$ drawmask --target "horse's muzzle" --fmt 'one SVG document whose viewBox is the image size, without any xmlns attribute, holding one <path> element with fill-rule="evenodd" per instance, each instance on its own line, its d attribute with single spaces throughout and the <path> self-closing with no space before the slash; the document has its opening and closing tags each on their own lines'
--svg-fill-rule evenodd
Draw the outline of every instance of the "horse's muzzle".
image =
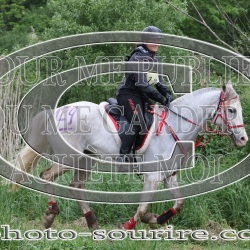
<svg viewBox="0 0 250 250">
<path fill-rule="evenodd" d="M 230 136 L 233 142 L 236 147 L 241 147 L 245 146 L 248 140 L 248 137 L 245 131 L 244 133 L 242 133 L 236 136 L 237 135 L 231 134 Z"/>
</svg>

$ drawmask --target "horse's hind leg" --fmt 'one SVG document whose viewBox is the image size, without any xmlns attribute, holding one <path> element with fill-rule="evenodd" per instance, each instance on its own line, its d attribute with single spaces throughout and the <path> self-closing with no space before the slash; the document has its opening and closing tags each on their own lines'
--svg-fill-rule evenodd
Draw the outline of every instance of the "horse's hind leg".
<svg viewBox="0 0 250 250">
<path fill-rule="evenodd" d="M 18 155 L 16 160 L 15 164 L 17 167 L 16 171 L 14 172 L 12 176 L 12 180 L 19 183 L 23 183 L 21 182 L 24 181 L 24 175 L 19 170 L 29 173 L 31 172 L 31 170 L 35 168 L 37 164 L 40 157 L 40 155 L 38 154 L 27 145 L 27 146 L 24 147 Z M 16 184 L 12 184 L 11 190 L 14 191 L 16 191 L 20 186 Z"/>
<path fill-rule="evenodd" d="M 53 163 L 49 168 L 41 172 L 40 177 L 46 181 L 48 182 L 52 182 L 59 176 L 70 170 L 72 168 L 64 167 L 57 163 Z M 48 202 L 49 208 L 45 213 L 44 217 L 44 221 L 43 223 L 45 228 L 50 228 L 52 225 L 57 214 L 59 214 L 59 208 L 54 196 L 50 195 L 48 195 Z M 52 187 L 50 183 L 46 184 L 45 185 L 45 189 L 47 193 L 52 194 L 53 192 Z"/>
<path fill-rule="evenodd" d="M 44 131 L 46 131 L 46 121 L 45 117 L 46 113 L 47 112 L 43 111 L 41 112 L 40 112 L 32 118 L 30 128 L 29 126 L 29 130 L 28 141 L 29 145 L 26 145 L 17 156 L 15 163 L 17 167 L 17 169 L 16 173 L 15 174 L 14 172 L 12 177 L 13 181 L 21 183 L 21 182 L 24 178 L 24 175 L 20 172 L 18 170 L 19 169 L 25 172 L 30 173 L 33 168 L 35 168 L 40 157 L 40 155 L 36 152 L 43 153 L 48 143 L 46 135 L 43 134 Z M 13 184 L 12 189 L 13 190 L 19 189 L 17 185 Z M 31 149 L 34 148 L 35 150 Z M 37 152 L 34 151 L 36 150 Z"/>
<path fill-rule="evenodd" d="M 70 185 L 71 187 L 78 188 L 76 189 L 72 189 L 71 191 L 74 197 L 75 198 L 76 198 L 80 206 L 85 218 L 87 222 L 88 228 L 92 230 L 95 230 L 99 228 L 95 214 L 91 211 L 87 202 L 85 201 L 84 200 L 84 194 L 83 194 L 81 189 L 84 188 L 84 187 L 89 175 L 89 172 L 82 170 L 80 170 L 76 169 L 74 173 L 74 177 Z"/>
</svg>

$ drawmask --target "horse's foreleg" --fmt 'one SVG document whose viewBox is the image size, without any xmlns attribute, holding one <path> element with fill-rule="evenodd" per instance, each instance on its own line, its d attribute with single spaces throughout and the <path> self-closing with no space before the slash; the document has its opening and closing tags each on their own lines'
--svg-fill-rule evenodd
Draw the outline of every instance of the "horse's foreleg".
<svg viewBox="0 0 250 250">
<path fill-rule="evenodd" d="M 173 207 L 173 210 L 174 208 L 176 212 L 180 212 L 182 210 L 184 202 L 184 199 L 182 197 L 177 180 L 177 175 L 173 175 L 175 176 L 172 176 L 173 182 L 170 182 L 170 187 L 171 187 L 175 188 L 169 191 L 173 194 L 174 198 L 176 198 L 175 203 Z"/>
<path fill-rule="evenodd" d="M 178 186 L 177 178 L 176 174 L 175 174 L 168 177 L 164 180 L 164 183 L 165 187 L 171 189 L 169 190 L 175 199 L 175 201 L 174 206 L 162 214 L 157 218 L 157 223 L 159 224 L 163 224 L 170 220 L 173 216 L 183 208 L 183 199 Z"/>
<path fill-rule="evenodd" d="M 145 177 L 144 187 L 143 188 L 143 192 L 141 196 L 141 199 L 142 203 L 139 206 L 136 213 L 133 217 L 131 217 L 129 221 L 126 222 L 123 226 L 124 229 L 134 229 L 138 221 L 140 220 L 145 223 L 153 224 L 156 223 L 157 215 L 149 213 L 147 213 L 147 210 L 149 206 L 149 203 L 142 202 L 144 201 L 151 201 L 153 197 L 155 189 L 156 191 L 159 184 L 160 183 L 153 180 L 149 180 L 149 179 Z M 118 226 L 121 228 L 121 225 Z"/>
<path fill-rule="evenodd" d="M 52 182 L 59 176 L 70 170 L 70 168 L 64 167 L 56 163 L 53 163 L 49 168 L 41 172 L 40 177 L 46 181 L 51 182 Z M 45 228 L 50 228 L 52 225 L 57 214 L 59 214 L 59 208 L 55 199 L 54 196 L 50 195 L 48 197 L 48 201 L 49 209 L 45 212 L 44 219 L 44 223 L 43 223 Z M 49 184 L 45 184 L 45 189 L 47 193 L 51 194 L 53 193 L 52 186 L 48 183 Z"/>
<path fill-rule="evenodd" d="M 89 172 L 88 172 L 81 170 L 75 170 L 74 175 L 74 177 L 70 185 L 70 186 L 78 189 L 80 190 L 76 190 L 72 189 L 71 191 L 75 198 L 77 199 L 85 218 L 87 222 L 88 228 L 92 230 L 95 230 L 99 228 L 95 214 L 90 210 L 88 203 L 84 201 L 84 195 L 80 189 L 84 188 L 84 187 L 89 175 Z"/>
</svg>

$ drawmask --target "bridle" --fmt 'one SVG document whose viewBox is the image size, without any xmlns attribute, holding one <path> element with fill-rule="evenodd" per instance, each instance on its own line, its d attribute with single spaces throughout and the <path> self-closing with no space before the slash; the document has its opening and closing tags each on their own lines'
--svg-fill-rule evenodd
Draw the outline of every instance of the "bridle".
<svg viewBox="0 0 250 250">
<path fill-rule="evenodd" d="M 213 116 L 213 124 L 217 126 L 216 122 L 218 118 L 221 118 L 227 128 L 227 131 L 231 132 L 231 129 L 236 128 L 244 127 L 246 125 L 242 124 L 234 125 L 232 126 L 229 121 L 228 118 L 225 102 L 237 99 L 238 97 L 239 96 L 235 96 L 235 97 L 231 99 L 227 99 L 226 100 L 224 91 L 222 91 L 220 95 L 220 99 L 216 110 Z M 166 120 L 167 112 L 170 111 L 183 119 L 188 122 L 196 126 L 200 126 L 200 125 L 185 117 L 168 108 L 168 109 L 164 108 L 161 114 L 156 114 L 153 110 L 153 112 L 148 111 L 155 114 L 160 117 L 160 120 L 156 135 L 160 135 L 161 131 L 164 123 L 167 126 L 173 137 L 180 147 L 182 152 L 186 154 L 183 147 L 179 141 L 180 141 L 178 137 L 171 127 L 169 125 Z M 202 147 L 206 145 L 211 139 L 214 134 L 217 134 L 222 136 L 227 135 L 230 133 L 218 130 L 216 130 L 210 129 L 206 127 L 203 127 L 203 128 L 205 132 L 201 136 L 195 143 L 195 147 Z M 207 141 L 201 143 L 205 134 L 209 134 L 208 133 L 210 134 L 210 138 L 206 140 Z"/>
<path fill-rule="evenodd" d="M 218 118 L 221 118 L 224 123 L 229 131 L 231 131 L 232 128 L 238 128 L 246 126 L 243 124 L 234 125 L 232 126 L 229 121 L 228 118 L 227 112 L 226 110 L 226 106 L 225 102 L 228 101 L 234 100 L 238 98 L 238 96 L 233 97 L 235 98 L 229 99 L 225 99 L 225 94 L 222 90 L 220 97 L 220 100 L 215 113 L 214 114 L 213 118 L 213 122 L 216 126 L 216 122 Z"/>
</svg>

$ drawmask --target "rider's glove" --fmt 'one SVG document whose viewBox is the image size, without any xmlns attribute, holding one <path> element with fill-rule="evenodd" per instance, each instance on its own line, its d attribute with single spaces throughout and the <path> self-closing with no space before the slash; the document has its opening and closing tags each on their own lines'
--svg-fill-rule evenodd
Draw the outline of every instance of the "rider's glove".
<svg viewBox="0 0 250 250">
<path fill-rule="evenodd" d="M 170 102 L 174 101 L 173 100 L 173 97 L 169 94 L 167 92 L 166 99 L 165 106 L 169 107 L 170 106 Z"/>
<path fill-rule="evenodd" d="M 173 97 L 169 94 L 167 93 L 166 99 L 167 97 L 168 103 L 169 103 L 173 101 Z"/>
</svg>

